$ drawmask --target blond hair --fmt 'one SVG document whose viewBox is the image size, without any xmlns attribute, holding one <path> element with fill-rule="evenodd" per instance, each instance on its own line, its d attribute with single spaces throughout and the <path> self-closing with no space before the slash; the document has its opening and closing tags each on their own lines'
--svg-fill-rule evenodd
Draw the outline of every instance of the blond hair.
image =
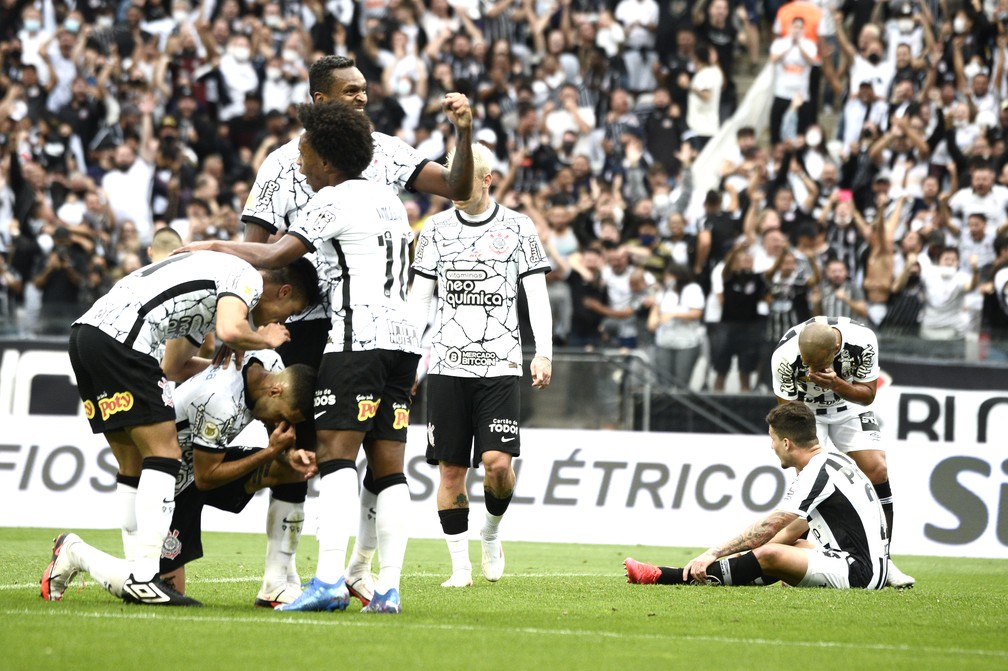
<svg viewBox="0 0 1008 671">
<path fill-rule="evenodd" d="M 479 181 L 491 173 L 494 160 L 494 156 L 491 150 L 483 144 L 477 143 L 473 143 L 471 147 L 474 169 L 474 179 Z M 446 162 L 446 166 L 450 171 L 455 156 L 455 152 L 451 152 L 447 157 Z"/>
</svg>

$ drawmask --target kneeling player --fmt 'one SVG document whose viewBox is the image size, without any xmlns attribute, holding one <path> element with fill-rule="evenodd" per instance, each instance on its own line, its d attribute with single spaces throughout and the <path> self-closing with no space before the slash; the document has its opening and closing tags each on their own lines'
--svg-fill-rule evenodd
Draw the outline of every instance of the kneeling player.
<svg viewBox="0 0 1008 671">
<path fill-rule="evenodd" d="M 148 583 L 144 594 L 134 594 L 129 579 L 128 562 L 93 548 L 73 533 L 65 533 L 56 538 L 52 559 L 42 578 L 42 597 L 58 601 L 77 571 L 90 573 L 112 593 L 128 602 L 170 605 L 200 605 L 185 595 L 185 564 L 203 556 L 201 537 L 201 517 L 204 504 L 237 514 L 260 488 L 305 480 L 315 473 L 312 455 L 294 450 L 294 424 L 303 420 L 311 406 L 316 374 L 307 366 L 297 365 L 285 369 L 274 350 L 247 353 L 243 365 L 209 369 L 180 385 L 175 392 L 176 426 L 184 461 L 176 481 L 175 508 L 168 536 L 163 546 L 159 577 Z M 229 447 L 229 443 L 254 419 L 275 426 L 266 448 Z"/>
</svg>

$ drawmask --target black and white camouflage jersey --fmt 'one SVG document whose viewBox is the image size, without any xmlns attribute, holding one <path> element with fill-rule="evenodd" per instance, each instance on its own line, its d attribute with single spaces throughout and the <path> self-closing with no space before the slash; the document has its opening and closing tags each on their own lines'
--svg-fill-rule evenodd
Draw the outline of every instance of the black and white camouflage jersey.
<svg viewBox="0 0 1008 671">
<path fill-rule="evenodd" d="M 438 297 L 438 313 L 432 341 L 429 373 L 462 377 L 485 377 L 522 374 L 522 355 L 519 331 L 517 300 L 520 279 L 528 274 L 549 271 L 551 267 L 534 225 L 527 216 L 495 203 L 484 218 L 478 221 L 465 220 L 455 208 L 435 215 L 425 223 L 418 242 L 413 267 L 418 274 L 437 281 Z"/>
<path fill-rule="evenodd" d="M 298 213 L 306 207 L 314 193 L 296 164 L 299 154 L 299 138 L 294 138 L 268 155 L 261 166 L 241 216 L 243 222 L 263 227 L 272 234 L 286 231 L 296 222 Z M 362 175 L 366 180 L 413 192 L 412 183 L 427 162 L 411 147 L 400 139 L 382 133 L 372 132 L 374 145 L 372 161 Z M 311 307 L 303 313 L 294 316 L 288 321 L 329 318 L 329 307 L 326 302 L 329 288 L 322 285 L 323 303 Z M 323 275 L 322 262 L 311 253 L 308 257 L 314 264 L 321 279 Z"/>
<path fill-rule="evenodd" d="M 778 509 L 796 514 L 807 520 L 810 528 L 808 539 L 828 550 L 847 553 L 859 563 L 861 571 L 852 571 L 852 587 L 856 574 L 864 584 L 855 586 L 877 589 L 885 584 L 886 567 L 889 550 L 889 539 L 884 515 L 873 486 L 850 457 L 836 452 L 823 450 L 812 458 L 792 482 Z"/>
<path fill-rule="evenodd" d="M 263 289 L 262 275 L 249 264 L 233 255 L 208 251 L 199 251 L 180 254 L 141 268 L 120 280 L 83 315 L 74 323 L 94 326 L 132 349 L 158 359 L 160 348 L 167 340 L 185 337 L 198 347 L 208 333 L 215 329 L 217 302 L 222 296 L 233 295 L 243 301 L 250 310 L 260 301 Z"/>
<path fill-rule="evenodd" d="M 419 338 L 415 328 L 408 323 L 405 304 L 409 251 L 412 235 L 405 208 L 393 189 L 386 185 L 355 178 L 321 190 L 288 231 L 314 249 L 320 261 L 320 276 L 328 287 L 332 326 L 325 351 L 332 352 L 383 349 L 419 353 Z"/>
<path fill-rule="evenodd" d="M 176 496 L 194 482 L 193 450 L 226 451 L 229 445 L 254 419 L 246 394 L 246 372 L 252 365 L 262 365 L 267 372 L 275 373 L 285 369 L 280 357 L 274 350 L 257 350 L 246 353 L 240 369 L 232 362 L 225 368 L 209 368 L 178 386 L 174 393 L 178 439 L 182 452 L 182 467 L 176 478 Z"/>
<path fill-rule="evenodd" d="M 773 391 L 779 398 L 803 401 L 813 410 L 850 403 L 831 390 L 821 388 L 809 382 L 809 371 L 802 361 L 798 344 L 798 336 L 807 325 L 816 322 L 828 324 L 839 330 L 843 342 L 833 364 L 835 374 L 848 382 L 870 382 L 879 378 L 879 367 L 877 337 L 872 330 L 846 317 L 831 317 L 817 316 L 792 328 L 785 333 L 772 356 Z"/>
</svg>

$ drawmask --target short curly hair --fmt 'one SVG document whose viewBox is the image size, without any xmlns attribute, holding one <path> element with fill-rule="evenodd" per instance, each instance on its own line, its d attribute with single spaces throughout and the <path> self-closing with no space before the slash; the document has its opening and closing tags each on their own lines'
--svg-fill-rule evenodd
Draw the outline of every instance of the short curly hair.
<svg viewBox="0 0 1008 671">
<path fill-rule="evenodd" d="M 328 96 L 334 85 L 333 71 L 356 67 L 354 59 L 344 56 L 328 55 L 319 59 L 312 64 L 309 71 L 309 82 L 310 94 L 321 93 Z"/>
<path fill-rule="evenodd" d="M 370 122 L 365 114 L 339 101 L 301 104 L 297 109 L 298 118 L 304 128 L 307 142 L 324 161 L 337 169 L 347 178 L 357 177 L 366 169 L 372 159 L 373 151 Z"/>
</svg>

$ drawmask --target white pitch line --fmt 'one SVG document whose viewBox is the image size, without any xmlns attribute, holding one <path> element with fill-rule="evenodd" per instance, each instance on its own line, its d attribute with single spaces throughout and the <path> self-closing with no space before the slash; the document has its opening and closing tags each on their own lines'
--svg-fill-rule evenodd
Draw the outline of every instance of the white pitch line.
<svg viewBox="0 0 1008 671">
<path fill-rule="evenodd" d="M 565 577 L 573 578 L 586 577 L 614 577 L 614 574 L 590 573 L 558 573 L 507 573 L 508 578 L 542 578 Z M 261 582 L 262 578 L 253 576 L 237 577 L 213 579 L 206 579 L 187 577 L 186 584 L 221 584 L 232 583 Z M 14 591 L 39 587 L 39 582 L 33 583 L 16 583 L 0 584 L 0 591 Z M 421 573 L 404 573 L 403 577 L 436 578 L 443 578 L 446 574 L 431 572 L 423 572 Z M 72 583 L 70 589 L 72 590 L 77 583 Z M 97 584 L 89 581 L 88 584 Z"/>
<path fill-rule="evenodd" d="M 913 653 L 920 655 L 950 655 L 1008 659 L 1008 651 L 884 644 L 878 643 L 853 642 L 734 637 L 724 636 L 631 633 L 570 629 L 550 629 L 523 627 L 494 627 L 460 624 L 443 624 L 411 622 L 401 617 L 395 619 L 396 627 L 442 631 L 500 634 L 509 632 L 528 635 L 545 636 L 608 638 L 624 641 L 630 639 L 739 645 L 799 647 L 808 649 L 859 650 L 869 649 L 880 652 Z M 352 615 L 335 614 L 324 619 L 297 616 L 257 617 L 239 616 L 231 617 L 209 616 L 204 617 L 180 615 L 176 611 L 144 609 L 138 607 L 130 612 L 71 612 L 60 610 L 2 609 L 0 613 L 21 618 L 29 616 L 122 620 L 144 619 L 176 622 L 205 623 L 210 622 L 252 624 L 336 627 L 349 627 L 368 626 L 389 618 L 357 618 Z"/>
</svg>

